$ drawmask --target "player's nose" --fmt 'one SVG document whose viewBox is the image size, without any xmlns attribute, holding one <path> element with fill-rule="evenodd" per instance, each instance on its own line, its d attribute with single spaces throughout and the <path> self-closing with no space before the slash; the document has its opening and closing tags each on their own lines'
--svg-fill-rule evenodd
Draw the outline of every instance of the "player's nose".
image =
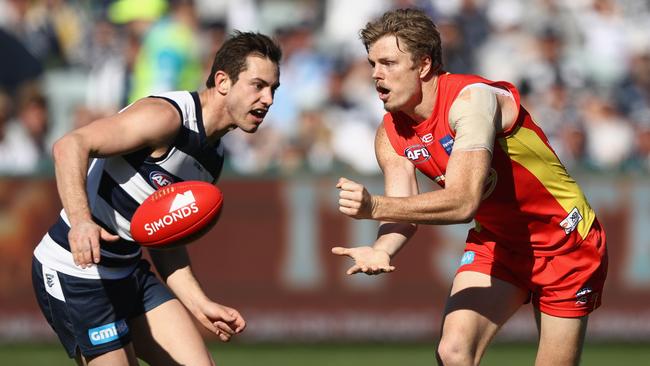
<svg viewBox="0 0 650 366">
<path fill-rule="evenodd" d="M 273 104 L 274 98 L 273 94 L 270 88 L 266 88 L 262 93 L 260 100 L 267 108 Z"/>
<path fill-rule="evenodd" d="M 381 79 L 383 79 L 383 74 L 378 66 L 376 66 L 372 68 L 372 74 L 371 76 L 373 80 L 377 81 Z"/>
</svg>

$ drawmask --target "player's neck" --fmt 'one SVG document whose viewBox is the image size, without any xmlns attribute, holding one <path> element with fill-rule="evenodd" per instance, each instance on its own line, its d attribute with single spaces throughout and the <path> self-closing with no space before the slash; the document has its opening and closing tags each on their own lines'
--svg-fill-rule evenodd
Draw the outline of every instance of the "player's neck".
<svg viewBox="0 0 650 366">
<path fill-rule="evenodd" d="M 225 102 L 223 97 L 218 93 L 217 93 L 215 88 L 211 88 L 199 92 L 199 97 L 202 110 L 203 122 L 204 127 L 208 141 L 213 142 L 218 140 L 229 131 L 229 122 L 227 119 L 227 114 L 225 111 Z"/>
<path fill-rule="evenodd" d="M 433 112 L 435 105 L 438 88 L 438 75 L 434 75 L 430 79 L 423 81 L 421 90 L 422 92 L 419 101 L 413 108 L 403 111 L 415 124 L 419 124 L 429 118 Z"/>
</svg>

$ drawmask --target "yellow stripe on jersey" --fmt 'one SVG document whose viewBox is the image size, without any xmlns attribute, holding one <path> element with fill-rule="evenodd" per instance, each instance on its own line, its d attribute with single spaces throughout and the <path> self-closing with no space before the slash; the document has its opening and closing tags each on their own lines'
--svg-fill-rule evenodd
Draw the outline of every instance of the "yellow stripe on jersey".
<svg viewBox="0 0 650 366">
<path fill-rule="evenodd" d="M 520 126 L 513 134 L 497 139 L 501 146 L 511 159 L 521 165 L 537 178 L 537 179 L 556 200 L 569 216 L 577 208 L 582 218 L 577 227 L 578 232 L 584 240 L 595 218 L 595 214 L 589 205 L 583 193 L 573 178 L 568 173 L 552 151 L 533 130 Z"/>
</svg>

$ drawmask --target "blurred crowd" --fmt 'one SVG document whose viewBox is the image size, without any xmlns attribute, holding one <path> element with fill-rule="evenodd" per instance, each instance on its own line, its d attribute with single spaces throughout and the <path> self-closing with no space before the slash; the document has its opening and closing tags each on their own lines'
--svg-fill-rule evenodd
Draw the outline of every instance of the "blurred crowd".
<svg viewBox="0 0 650 366">
<path fill-rule="evenodd" d="M 52 142 L 65 132 L 116 112 L 136 99 L 161 91 L 202 89 L 216 50 L 232 30 L 259 31 L 272 35 L 280 42 L 284 53 L 281 69 L 281 86 L 262 127 L 256 134 L 232 133 L 225 138 L 230 172 L 244 175 L 267 174 L 327 174 L 344 168 L 362 174 L 379 173 L 373 150 L 374 132 L 384 113 L 372 83 L 366 52 L 357 33 L 370 19 L 391 8 L 419 7 L 431 15 L 442 34 L 445 70 L 455 73 L 476 73 L 491 79 L 511 81 L 522 91 L 522 102 L 546 133 L 553 147 L 570 171 L 583 170 L 632 174 L 650 173 L 650 1 L 637 0 L 231 0 L 0 0 L 0 175 L 52 174 L 50 152 Z"/>
</svg>

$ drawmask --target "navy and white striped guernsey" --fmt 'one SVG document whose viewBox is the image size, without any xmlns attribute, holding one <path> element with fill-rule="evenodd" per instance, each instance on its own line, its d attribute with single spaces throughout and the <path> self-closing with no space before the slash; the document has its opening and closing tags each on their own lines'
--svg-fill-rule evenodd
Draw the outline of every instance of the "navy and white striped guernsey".
<svg viewBox="0 0 650 366">
<path fill-rule="evenodd" d="M 101 260 L 98 265 L 83 269 L 74 264 L 67 237 L 70 227 L 68 219 L 63 209 L 57 222 L 53 225 L 34 251 L 36 258 L 45 265 L 57 271 L 82 278 L 101 278 L 110 279 L 121 278 L 131 273 L 141 256 L 141 247 L 133 242 L 130 233 L 130 220 L 136 208 L 155 190 L 170 183 L 189 180 L 198 180 L 214 183 L 218 179 L 223 165 L 224 153 L 221 141 L 211 145 L 207 140 L 203 123 L 200 101 L 197 92 L 177 91 L 150 96 L 166 100 L 178 110 L 182 126 L 172 145 L 163 156 L 156 158 L 150 157 L 152 149 L 145 148 L 124 155 L 92 160 L 87 177 L 87 193 L 93 220 L 110 233 L 120 235 L 120 241 L 101 244 Z"/>
</svg>

